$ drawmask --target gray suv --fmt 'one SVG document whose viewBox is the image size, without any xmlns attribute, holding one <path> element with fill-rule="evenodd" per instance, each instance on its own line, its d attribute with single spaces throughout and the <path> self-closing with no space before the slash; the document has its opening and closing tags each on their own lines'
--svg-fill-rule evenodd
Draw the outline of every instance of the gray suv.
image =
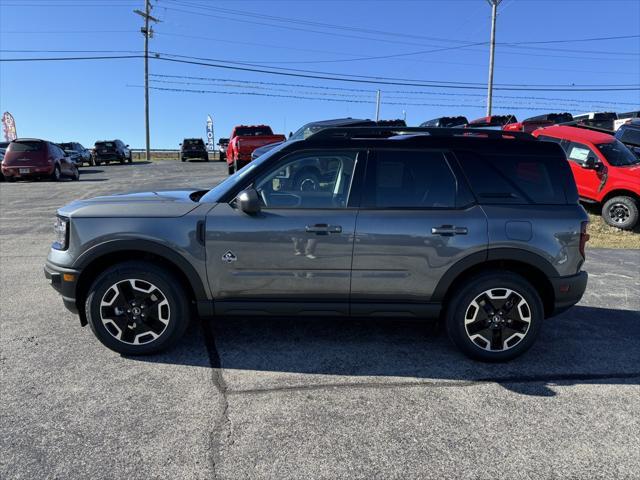
<svg viewBox="0 0 640 480">
<path fill-rule="evenodd" d="M 569 166 L 560 146 L 521 133 L 480 130 L 364 127 L 325 129 L 303 140 L 283 143 L 208 191 L 186 190 L 115 195 L 73 202 L 57 211 L 55 235 L 44 272 L 69 309 L 79 314 L 82 326 L 88 323 L 99 340 L 109 348 L 126 355 L 154 353 L 177 343 L 193 312 L 202 317 L 229 315 L 322 315 L 410 317 L 444 320 L 450 338 L 468 357 L 488 361 L 507 361 L 525 352 L 538 336 L 543 320 L 578 303 L 585 289 L 588 275 L 581 270 L 585 257 L 587 215 L 581 206 Z"/>
</svg>

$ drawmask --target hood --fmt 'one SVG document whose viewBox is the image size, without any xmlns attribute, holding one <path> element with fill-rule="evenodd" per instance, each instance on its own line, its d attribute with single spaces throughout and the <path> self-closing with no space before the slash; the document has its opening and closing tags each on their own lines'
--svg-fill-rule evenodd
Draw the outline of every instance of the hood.
<svg viewBox="0 0 640 480">
<path fill-rule="evenodd" d="M 192 189 L 188 190 L 177 190 L 121 194 L 97 197 L 75 201 L 59 209 L 58 214 L 71 218 L 86 217 L 118 218 L 129 217 L 162 218 L 181 217 L 200 205 L 189 198 L 191 194 L 199 190 Z"/>
</svg>

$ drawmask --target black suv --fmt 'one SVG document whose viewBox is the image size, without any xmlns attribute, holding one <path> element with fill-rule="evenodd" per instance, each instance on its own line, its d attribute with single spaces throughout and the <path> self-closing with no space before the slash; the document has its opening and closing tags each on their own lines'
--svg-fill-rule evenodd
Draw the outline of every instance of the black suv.
<svg viewBox="0 0 640 480">
<path fill-rule="evenodd" d="M 196 159 L 204 160 L 205 161 L 209 161 L 208 153 L 204 141 L 200 138 L 185 138 L 181 144 L 180 142 L 180 159 L 183 163 L 187 160 Z"/>
<path fill-rule="evenodd" d="M 587 274 L 581 270 L 585 257 L 587 215 L 579 203 L 572 172 L 558 144 L 537 141 L 527 134 L 481 130 L 372 127 L 368 128 L 327 128 L 301 140 L 282 143 L 210 190 L 153 192 L 80 200 L 58 210 L 55 240 L 44 271 L 70 310 L 77 311 L 104 345 L 124 354 L 147 354 L 173 345 L 185 330 L 192 311 L 202 316 L 229 315 L 322 315 L 442 318 L 454 343 L 470 357 L 491 361 L 509 360 L 531 347 L 545 319 L 578 303 L 586 287 Z"/>
<path fill-rule="evenodd" d="M 104 141 L 96 141 L 94 147 L 94 161 L 96 165 L 100 165 L 103 163 L 110 164 L 108 163 L 117 161 L 123 165 L 125 162 L 132 163 L 132 153 L 128 145 L 124 144 L 121 140 L 115 139 L 116 140 Z"/>
</svg>

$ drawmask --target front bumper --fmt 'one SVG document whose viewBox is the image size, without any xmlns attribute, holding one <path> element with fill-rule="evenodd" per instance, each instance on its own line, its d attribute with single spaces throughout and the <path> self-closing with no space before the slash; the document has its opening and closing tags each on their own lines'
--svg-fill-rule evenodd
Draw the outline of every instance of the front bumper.
<svg viewBox="0 0 640 480">
<path fill-rule="evenodd" d="M 556 315 L 568 309 L 580 301 L 586 289 L 588 278 L 587 272 L 582 271 L 577 274 L 572 276 L 550 278 L 553 287 L 555 299 L 553 315 Z"/>
<path fill-rule="evenodd" d="M 51 285 L 57 292 L 61 294 L 65 307 L 74 314 L 78 314 L 78 308 L 76 302 L 76 288 L 78 279 L 80 275 L 80 271 L 59 266 L 47 261 L 44 267 L 44 275 L 49 280 Z"/>
</svg>

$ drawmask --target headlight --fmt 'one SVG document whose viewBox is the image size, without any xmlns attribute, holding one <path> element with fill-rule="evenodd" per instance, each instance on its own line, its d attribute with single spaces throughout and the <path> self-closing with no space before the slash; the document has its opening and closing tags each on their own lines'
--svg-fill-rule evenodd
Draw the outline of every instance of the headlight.
<svg viewBox="0 0 640 480">
<path fill-rule="evenodd" d="M 69 230 L 69 218 L 57 216 L 54 225 L 55 240 L 52 246 L 52 248 L 59 250 L 66 250 L 68 246 Z"/>
</svg>

